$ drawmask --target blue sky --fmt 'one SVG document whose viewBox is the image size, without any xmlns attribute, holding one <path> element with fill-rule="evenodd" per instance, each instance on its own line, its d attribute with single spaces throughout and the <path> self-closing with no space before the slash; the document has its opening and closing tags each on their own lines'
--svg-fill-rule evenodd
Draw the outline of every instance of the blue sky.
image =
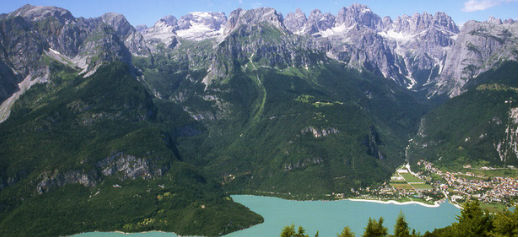
<svg viewBox="0 0 518 237">
<path fill-rule="evenodd" d="M 193 11 L 211 11 L 224 12 L 228 15 L 232 10 L 238 8 L 249 9 L 259 7 L 273 7 L 285 15 L 299 8 L 308 15 L 311 10 L 317 8 L 325 12 L 336 14 L 342 6 L 348 6 L 354 3 L 359 3 L 367 5 L 377 14 L 381 16 L 389 16 L 393 18 L 404 14 L 411 15 L 417 12 L 423 12 L 434 13 L 438 11 L 445 12 L 452 17 L 457 24 L 462 24 L 469 20 L 486 20 L 491 16 L 504 19 L 511 18 L 516 20 L 518 16 L 518 0 L 143 0 L 23 0 L 0 0 L 0 13 L 8 13 L 26 4 L 63 7 L 71 11 L 75 17 L 97 17 L 106 12 L 115 12 L 124 14 L 131 24 L 136 25 L 143 24 L 152 25 L 160 18 L 167 15 L 172 15 L 179 17 Z"/>
</svg>

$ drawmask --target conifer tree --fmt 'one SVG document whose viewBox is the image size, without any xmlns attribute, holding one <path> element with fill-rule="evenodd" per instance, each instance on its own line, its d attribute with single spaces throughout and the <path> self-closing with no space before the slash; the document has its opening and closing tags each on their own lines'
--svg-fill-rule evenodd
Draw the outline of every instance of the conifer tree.
<svg viewBox="0 0 518 237">
<path fill-rule="evenodd" d="M 394 228 L 394 236 L 397 237 L 410 237 L 410 233 L 409 229 L 408 224 L 405 220 L 404 216 L 402 212 L 400 212 L 397 219 L 396 224 Z"/>
<path fill-rule="evenodd" d="M 489 236 L 489 233 L 492 229 L 492 218 L 487 212 L 483 212 L 481 208 L 478 200 L 473 201 L 469 201 L 464 204 L 464 208 L 461 212 L 461 215 L 457 217 L 458 223 L 455 223 L 451 226 L 455 236 L 475 236 L 480 237 Z"/>
<path fill-rule="evenodd" d="M 513 212 L 511 212 L 507 210 L 501 213 L 498 213 L 495 217 L 493 223 L 494 229 L 492 235 L 498 237 L 514 237 L 518 236 L 518 205 L 516 205 Z"/>
<path fill-rule="evenodd" d="M 363 235 L 365 237 L 382 237 L 387 236 L 387 228 L 385 227 L 383 227 L 383 218 L 381 217 L 380 216 L 379 221 L 374 220 L 376 219 L 369 218 L 368 224 Z"/>
<path fill-rule="evenodd" d="M 343 231 L 338 235 L 336 236 L 341 237 L 354 237 L 354 234 L 348 226 L 347 226 L 345 227 L 344 227 Z"/>
</svg>

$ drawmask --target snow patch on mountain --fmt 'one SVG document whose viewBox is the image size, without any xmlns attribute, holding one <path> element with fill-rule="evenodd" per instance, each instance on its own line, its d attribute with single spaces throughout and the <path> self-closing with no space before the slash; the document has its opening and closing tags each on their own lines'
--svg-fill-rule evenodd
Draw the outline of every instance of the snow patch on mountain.
<svg viewBox="0 0 518 237">
<path fill-rule="evenodd" d="M 318 32 L 313 34 L 313 36 L 329 37 L 334 36 L 346 36 L 347 33 L 355 27 L 356 27 L 356 25 L 346 26 L 343 23 L 342 25 L 336 26 L 332 28 L 327 29 L 323 31 Z"/>
<path fill-rule="evenodd" d="M 191 40 L 200 41 L 205 39 L 219 37 L 223 35 L 224 31 L 224 27 L 220 27 L 220 29 L 216 30 L 205 24 L 196 22 L 192 24 L 190 28 L 176 31 L 176 35 L 181 38 L 189 39 Z"/>
<path fill-rule="evenodd" d="M 407 33 L 405 32 L 398 32 L 391 30 L 387 31 L 378 32 L 379 35 L 385 38 L 396 41 L 405 43 L 412 40 L 415 40 L 416 36 L 417 35 Z"/>
</svg>

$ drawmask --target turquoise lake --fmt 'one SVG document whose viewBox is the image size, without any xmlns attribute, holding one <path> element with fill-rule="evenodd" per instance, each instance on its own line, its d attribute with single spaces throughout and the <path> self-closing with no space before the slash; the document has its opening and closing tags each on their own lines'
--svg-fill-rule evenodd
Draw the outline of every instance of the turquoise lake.
<svg viewBox="0 0 518 237">
<path fill-rule="evenodd" d="M 352 201 L 348 200 L 328 201 L 298 201 L 269 197 L 246 195 L 232 195 L 233 200 L 242 204 L 264 217 L 265 222 L 247 229 L 231 233 L 227 237 L 279 236 L 283 226 L 294 224 L 303 226 L 309 235 L 313 236 L 318 229 L 320 236 L 336 236 L 345 226 L 349 226 L 356 236 L 361 236 L 368 221 L 369 217 L 377 218 L 384 217 L 384 224 L 392 235 L 396 219 L 399 213 L 403 212 L 410 227 L 421 233 L 449 225 L 456 220 L 456 216 L 460 213 L 459 209 L 447 202 L 443 203 L 438 207 L 426 207 L 416 204 L 402 205 Z M 113 237 L 152 237 L 177 236 L 172 233 L 152 232 L 144 233 L 126 234 L 110 232 L 91 232 L 72 235 L 76 237 L 96 237 L 100 236 Z"/>
</svg>

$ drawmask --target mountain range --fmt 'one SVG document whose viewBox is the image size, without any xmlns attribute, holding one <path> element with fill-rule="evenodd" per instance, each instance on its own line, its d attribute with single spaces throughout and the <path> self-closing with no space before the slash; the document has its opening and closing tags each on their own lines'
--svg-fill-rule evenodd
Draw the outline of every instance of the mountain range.
<svg viewBox="0 0 518 237">
<path fill-rule="evenodd" d="M 247 193 L 305 199 L 322 197 L 333 192 L 351 195 L 356 189 L 384 183 L 401 163 L 427 159 L 452 168 L 467 163 L 498 166 L 518 165 L 518 124 L 517 99 L 518 21 L 491 18 L 485 22 L 469 21 L 459 26 L 445 13 L 405 15 L 394 19 L 379 16 L 362 4 L 341 8 L 336 15 L 314 10 L 307 17 L 300 9 L 284 16 L 272 8 L 238 9 L 229 13 L 193 12 L 181 17 L 165 16 L 151 26 L 132 26 L 122 14 L 108 13 L 96 18 L 75 17 L 66 9 L 26 5 L 15 11 L 0 16 L 0 236 L 56 236 L 96 230 L 146 231 L 161 230 L 192 235 L 222 235 L 263 221 L 261 217 L 231 200 L 230 193 Z"/>
</svg>

